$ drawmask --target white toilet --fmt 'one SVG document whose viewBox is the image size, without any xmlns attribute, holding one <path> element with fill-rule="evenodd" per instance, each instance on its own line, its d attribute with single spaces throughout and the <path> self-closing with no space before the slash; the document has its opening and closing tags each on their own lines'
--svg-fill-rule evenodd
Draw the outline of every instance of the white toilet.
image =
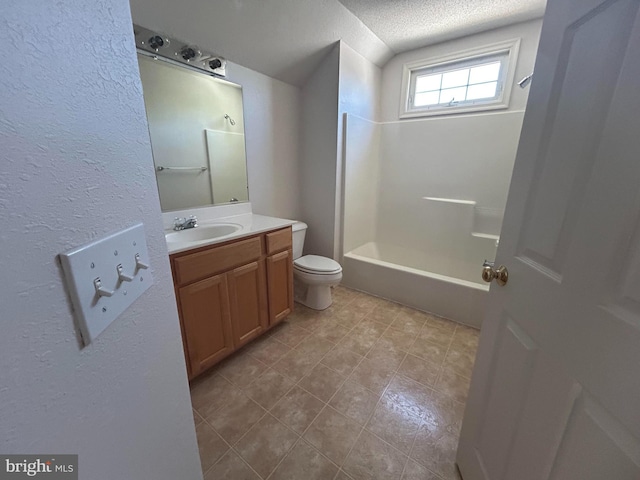
<svg viewBox="0 0 640 480">
<path fill-rule="evenodd" d="M 342 278 L 342 268 L 339 263 L 330 258 L 314 255 L 302 255 L 307 226 L 304 222 L 297 222 L 292 227 L 294 268 L 293 266 L 294 282 L 294 295 L 295 301 L 315 310 L 324 310 L 332 304 L 331 287 L 339 284 Z"/>
</svg>

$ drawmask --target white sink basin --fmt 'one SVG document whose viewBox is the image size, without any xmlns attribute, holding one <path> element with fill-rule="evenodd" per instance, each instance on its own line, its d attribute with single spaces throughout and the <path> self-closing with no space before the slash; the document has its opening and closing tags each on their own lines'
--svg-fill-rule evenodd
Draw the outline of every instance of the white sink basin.
<svg viewBox="0 0 640 480">
<path fill-rule="evenodd" d="M 211 240 L 226 236 L 236 232 L 242 228 L 241 225 L 229 223 L 220 223 L 218 224 L 202 225 L 194 228 L 167 233 L 165 236 L 167 243 L 190 243 Z"/>
</svg>

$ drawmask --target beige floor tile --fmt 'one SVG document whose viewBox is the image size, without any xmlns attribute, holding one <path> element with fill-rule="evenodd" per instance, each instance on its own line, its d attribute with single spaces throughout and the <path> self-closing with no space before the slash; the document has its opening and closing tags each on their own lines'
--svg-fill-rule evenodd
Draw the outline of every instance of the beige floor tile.
<svg viewBox="0 0 640 480">
<path fill-rule="evenodd" d="M 304 435 L 304 439 L 314 446 L 322 453 L 338 465 L 341 465 L 350 449 L 354 443 L 361 429 L 359 425 L 333 409 L 326 406 L 314 421 Z"/>
<path fill-rule="evenodd" d="M 409 459 L 405 467 L 405 470 L 402 477 L 402 480 L 440 480 L 440 478 L 423 466 L 411 459 Z"/>
<path fill-rule="evenodd" d="M 338 345 L 325 355 L 321 361 L 323 365 L 327 366 L 345 377 L 349 375 L 361 361 L 363 357 Z"/>
<path fill-rule="evenodd" d="M 349 333 L 350 328 L 345 327 L 339 323 L 336 319 L 332 319 L 322 323 L 314 332 L 315 335 L 328 341 L 333 343 L 337 343 Z"/>
<path fill-rule="evenodd" d="M 271 415 L 267 414 L 244 435 L 237 443 L 234 448 L 247 463 L 259 474 L 266 479 L 297 441 L 299 436 Z"/>
<path fill-rule="evenodd" d="M 192 409 L 192 412 L 194 420 L 194 425 L 197 426 L 203 421 L 202 417 L 199 415 L 195 409 Z"/>
<path fill-rule="evenodd" d="M 234 451 L 230 450 L 219 461 L 205 476 L 205 480 L 260 480 L 260 478 Z"/>
<path fill-rule="evenodd" d="M 274 364 L 272 368 L 279 373 L 290 378 L 296 382 L 303 378 L 322 358 L 323 354 L 318 352 L 312 353 L 296 350 L 294 349 Z"/>
<path fill-rule="evenodd" d="M 329 403 L 333 407 L 341 413 L 362 425 L 366 424 L 378 401 L 379 397 L 359 384 L 347 380 Z"/>
<path fill-rule="evenodd" d="M 360 309 L 367 312 L 367 313 L 371 311 L 376 307 L 384 303 L 383 299 L 359 292 L 355 292 L 354 299 L 350 303 L 350 305 Z"/>
<path fill-rule="evenodd" d="M 434 343 L 448 347 L 453 339 L 453 332 L 445 329 L 441 329 L 431 325 L 427 323 L 422 329 L 419 333 L 419 338 Z"/>
<path fill-rule="evenodd" d="M 247 353 L 266 365 L 271 366 L 291 350 L 292 348 L 282 343 L 273 337 L 267 336 L 263 336 L 245 347 Z"/>
<path fill-rule="evenodd" d="M 363 480 L 378 479 L 383 480 L 400 479 L 407 459 L 405 455 L 388 444 L 365 430 L 358 439 L 353 449 L 344 464 L 343 469 L 355 480 Z"/>
<path fill-rule="evenodd" d="M 462 325 L 457 325 L 453 338 L 454 343 L 468 347 L 474 350 L 477 349 L 479 340 L 480 331 L 474 328 Z"/>
<path fill-rule="evenodd" d="M 403 452 L 409 452 L 413 443 L 414 438 L 421 423 L 421 418 L 402 408 L 397 404 L 383 400 L 378 405 L 373 415 L 365 428 L 376 435 Z"/>
<path fill-rule="evenodd" d="M 334 317 L 338 323 L 349 329 L 354 327 L 367 315 L 368 311 L 349 304 L 341 308 L 334 316 Z"/>
<path fill-rule="evenodd" d="M 416 381 L 424 385 L 433 386 L 437 380 L 441 370 L 440 366 L 429 362 L 413 355 L 407 354 L 399 368 L 397 373 Z"/>
<path fill-rule="evenodd" d="M 416 335 L 392 328 L 387 329 L 378 341 L 385 342 L 388 348 L 396 350 L 409 352 L 416 339 Z"/>
<path fill-rule="evenodd" d="M 478 340 L 478 331 L 436 316 L 339 286 L 333 289 L 334 304 L 321 313 L 296 304 L 293 314 L 266 335 L 249 344 L 215 369 L 193 382 L 191 389 L 197 436 L 207 480 L 264 480 L 271 473 L 269 480 L 289 478 L 295 480 L 331 479 L 338 480 L 382 479 L 424 480 L 460 480 L 454 463 L 456 445 L 462 422 L 466 395 Z M 249 466 L 249 462 L 259 470 L 260 476 Z"/>
<path fill-rule="evenodd" d="M 306 391 L 296 386 L 284 396 L 280 400 L 271 410 L 272 414 L 285 424 L 298 433 L 302 434 L 324 407 L 324 403 Z"/>
<path fill-rule="evenodd" d="M 351 477 L 342 470 L 340 470 L 336 476 L 334 480 L 353 480 L 352 477 Z"/>
<path fill-rule="evenodd" d="M 218 410 L 212 416 L 204 418 L 217 432 L 227 442 L 232 445 L 250 429 L 264 414 L 265 410 L 247 396 L 238 397 L 235 402 L 227 405 Z"/>
<path fill-rule="evenodd" d="M 406 355 L 406 351 L 398 350 L 387 345 L 387 340 L 380 338 L 372 347 L 365 357 L 379 363 L 384 363 L 395 369 L 397 369 L 402 363 Z"/>
<path fill-rule="evenodd" d="M 397 374 L 391 382 L 384 395 L 382 401 L 394 404 L 405 410 L 413 415 L 424 418 L 429 414 L 429 409 L 432 402 L 432 397 L 433 393 L 432 389 L 410 379 Z"/>
<path fill-rule="evenodd" d="M 196 433 L 199 450 L 200 459 L 203 472 L 208 470 L 212 466 L 229 450 L 229 446 L 227 444 L 207 423 L 203 422 L 196 427 Z"/>
<path fill-rule="evenodd" d="M 376 394 L 381 395 L 393 377 L 395 371 L 395 367 L 384 363 L 365 358 L 352 373 L 349 379 L 363 386 Z"/>
<path fill-rule="evenodd" d="M 279 341 L 291 347 L 295 347 L 304 339 L 312 333 L 308 330 L 297 325 L 289 323 L 286 320 L 272 330 L 272 336 Z"/>
<path fill-rule="evenodd" d="M 250 355 L 245 354 L 241 351 L 236 353 L 226 360 L 221 363 L 217 370 L 218 373 L 235 385 L 242 388 L 247 386 L 266 371 L 268 367 L 264 364 Z"/>
<path fill-rule="evenodd" d="M 442 369 L 440 376 L 435 385 L 434 389 L 442 393 L 451 397 L 460 402 L 466 402 L 468 391 L 470 383 L 470 379 L 457 374 L 457 373 L 447 366 Z"/>
<path fill-rule="evenodd" d="M 437 315 L 428 314 L 427 325 L 449 331 L 453 333 L 456 329 L 457 323 L 452 321 L 445 318 L 436 316 Z"/>
<path fill-rule="evenodd" d="M 295 349 L 311 357 L 320 359 L 336 345 L 332 342 L 328 341 L 314 333 L 301 342 Z"/>
<path fill-rule="evenodd" d="M 447 347 L 418 337 L 411 348 L 409 352 L 410 353 L 434 364 L 441 365 L 446 357 Z"/>
<path fill-rule="evenodd" d="M 394 321 L 391 325 L 391 328 L 397 329 L 410 334 L 414 335 L 418 335 L 424 324 L 426 320 L 412 315 L 408 315 L 403 311 L 398 314 L 398 315 Z"/>
<path fill-rule="evenodd" d="M 245 389 L 245 393 L 258 404 L 267 410 L 276 404 L 278 400 L 292 388 L 294 384 L 292 380 L 282 375 L 271 369 L 269 369 Z"/>
<path fill-rule="evenodd" d="M 242 391 L 226 379 L 215 373 L 204 376 L 205 377 L 195 380 L 191 387 L 191 397 L 193 408 L 204 418 L 211 416 L 215 411 L 229 403 L 233 403 L 237 398 L 243 396 Z"/>
<path fill-rule="evenodd" d="M 387 325 L 391 325 L 401 310 L 402 308 L 401 306 L 392 302 L 387 301 L 382 304 L 375 307 L 366 317 L 377 322 Z"/>
<path fill-rule="evenodd" d="M 447 353 L 444 363 L 445 366 L 448 367 L 460 375 L 471 378 L 472 371 L 475 359 L 475 350 L 466 346 L 455 343 L 452 343 Z"/>
<path fill-rule="evenodd" d="M 337 477 L 333 480 L 353 480 L 350 476 L 345 473 L 344 470 L 340 470 L 336 476 Z"/>
<path fill-rule="evenodd" d="M 365 317 L 359 324 L 354 327 L 351 333 L 358 335 L 362 334 L 367 336 L 369 335 L 374 336 L 378 338 L 389 328 L 389 326 L 375 321 Z"/>
<path fill-rule="evenodd" d="M 458 437 L 447 433 L 435 438 L 424 426 L 419 429 L 410 457 L 438 475 L 444 479 L 449 480 L 459 480 L 459 476 L 455 462 L 455 458 L 458 441 Z"/>
<path fill-rule="evenodd" d="M 304 328 L 312 332 L 315 327 L 317 322 L 317 311 L 313 310 L 298 303 L 294 303 L 294 312 L 287 317 L 287 322 L 294 325 Z"/>
<path fill-rule="evenodd" d="M 319 364 L 310 371 L 308 375 L 298 382 L 299 386 L 311 393 L 326 403 L 335 394 L 346 378 L 336 372 L 321 364 Z"/>
<path fill-rule="evenodd" d="M 269 480 L 333 480 L 338 471 L 338 467 L 303 440 L 300 440 L 292 450 L 288 454 L 273 473 Z"/>
<path fill-rule="evenodd" d="M 352 331 L 349 335 L 345 336 L 338 344 L 340 347 L 353 352 L 359 355 L 363 356 L 367 354 L 371 348 L 377 341 L 379 336 L 374 333 L 365 333 L 361 332 L 355 333 Z"/>
<path fill-rule="evenodd" d="M 423 425 L 421 428 L 429 431 L 431 435 L 436 437 L 448 433 L 458 437 L 461 428 L 464 411 L 464 404 L 456 401 L 452 398 L 435 391 L 432 392 L 431 401 L 426 405 Z"/>
</svg>

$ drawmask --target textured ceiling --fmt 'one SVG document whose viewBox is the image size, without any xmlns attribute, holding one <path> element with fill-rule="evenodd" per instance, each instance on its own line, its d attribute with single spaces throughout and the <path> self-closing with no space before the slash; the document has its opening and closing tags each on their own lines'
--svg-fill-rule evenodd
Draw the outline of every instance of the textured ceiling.
<svg viewBox="0 0 640 480">
<path fill-rule="evenodd" d="M 294 85 L 302 86 L 336 41 L 343 40 L 353 49 L 375 64 L 382 66 L 396 53 L 493 28 L 542 16 L 546 0 L 280 0 L 130 0 L 133 19 L 138 25 L 193 43 L 225 57 L 231 61 Z"/>
<path fill-rule="evenodd" d="M 310 73 L 314 71 L 335 42 L 342 39 L 352 48 L 375 64 L 382 65 L 393 56 L 393 52 L 379 38 L 345 7 L 335 0 L 130 0 L 133 20 L 136 24 L 194 44 L 223 56 L 233 62 L 294 85 L 303 85 Z"/>
<path fill-rule="evenodd" d="M 396 53 L 402 52 L 447 40 L 514 23 L 542 17 L 546 4 L 546 0 L 339 0 Z"/>
</svg>

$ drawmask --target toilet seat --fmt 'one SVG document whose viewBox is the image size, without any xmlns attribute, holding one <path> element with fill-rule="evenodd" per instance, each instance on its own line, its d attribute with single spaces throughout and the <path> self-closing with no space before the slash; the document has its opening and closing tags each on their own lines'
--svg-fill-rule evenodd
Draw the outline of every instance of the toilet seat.
<svg viewBox="0 0 640 480">
<path fill-rule="evenodd" d="M 294 269 L 306 273 L 318 275 L 334 275 L 342 271 L 340 264 L 332 259 L 326 257 L 315 255 L 306 255 L 294 260 Z"/>
</svg>

